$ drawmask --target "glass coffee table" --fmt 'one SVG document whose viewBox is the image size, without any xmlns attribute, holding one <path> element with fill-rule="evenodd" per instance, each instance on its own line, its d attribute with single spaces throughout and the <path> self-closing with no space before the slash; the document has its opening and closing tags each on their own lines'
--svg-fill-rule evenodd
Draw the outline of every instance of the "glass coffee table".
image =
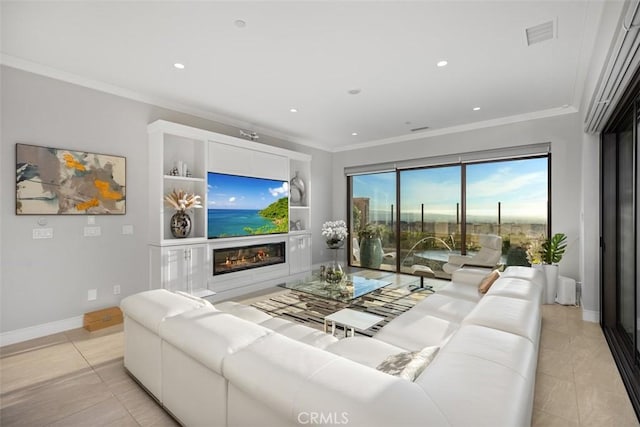
<svg viewBox="0 0 640 427">
<path fill-rule="evenodd" d="M 321 279 L 320 275 L 320 271 L 314 271 L 304 278 L 287 282 L 281 286 L 288 289 L 304 292 L 317 296 L 333 300 L 344 302 L 349 302 L 381 288 L 391 287 L 395 288 L 415 286 L 420 286 L 420 278 L 415 276 L 384 271 L 363 269 L 345 268 L 346 274 L 342 281 L 336 284 L 329 283 Z"/>
</svg>

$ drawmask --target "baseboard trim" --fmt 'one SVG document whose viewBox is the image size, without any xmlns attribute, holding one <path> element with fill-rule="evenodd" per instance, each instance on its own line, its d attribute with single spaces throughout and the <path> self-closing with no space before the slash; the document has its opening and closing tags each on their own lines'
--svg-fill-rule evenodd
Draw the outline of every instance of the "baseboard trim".
<svg viewBox="0 0 640 427">
<path fill-rule="evenodd" d="M 83 323 L 83 315 L 29 327 L 1 333 L 0 336 L 0 347 L 25 341 L 65 331 L 82 327 Z"/>
<path fill-rule="evenodd" d="M 597 323 L 601 322 L 600 321 L 600 313 L 599 311 L 587 310 L 583 308 L 582 311 L 582 319 L 585 321 Z"/>
</svg>

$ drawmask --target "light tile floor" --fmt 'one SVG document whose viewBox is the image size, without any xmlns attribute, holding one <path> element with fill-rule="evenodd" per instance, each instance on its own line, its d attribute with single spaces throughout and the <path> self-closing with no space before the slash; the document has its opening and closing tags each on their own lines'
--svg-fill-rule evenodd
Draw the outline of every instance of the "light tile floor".
<svg viewBox="0 0 640 427">
<path fill-rule="evenodd" d="M 0 348 L 0 426 L 95 426 L 174 426 L 178 424 L 124 372 L 122 363 L 123 345 L 122 326 L 117 326 L 90 334 L 80 329 Z M 640 426 L 638 422 L 602 333 L 598 325 L 582 321 L 579 307 L 543 306 L 543 321 L 534 405 L 533 426 Z"/>
</svg>

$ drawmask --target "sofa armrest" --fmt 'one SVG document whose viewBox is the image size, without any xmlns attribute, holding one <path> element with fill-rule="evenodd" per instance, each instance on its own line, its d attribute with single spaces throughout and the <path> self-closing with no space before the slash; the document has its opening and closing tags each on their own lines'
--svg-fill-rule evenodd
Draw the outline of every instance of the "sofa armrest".
<svg viewBox="0 0 640 427">
<path fill-rule="evenodd" d="M 451 282 L 472 286 L 477 288 L 486 275 L 492 271 L 490 270 L 471 268 L 467 268 L 465 269 L 458 269 L 452 273 Z"/>
</svg>

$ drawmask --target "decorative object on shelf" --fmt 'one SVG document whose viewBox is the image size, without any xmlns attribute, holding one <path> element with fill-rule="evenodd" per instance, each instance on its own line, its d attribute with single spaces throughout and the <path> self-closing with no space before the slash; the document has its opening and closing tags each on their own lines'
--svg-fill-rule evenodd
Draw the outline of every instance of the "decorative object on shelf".
<svg viewBox="0 0 640 427">
<path fill-rule="evenodd" d="M 303 180 L 299 176 L 299 172 L 296 170 L 295 175 L 290 182 L 290 197 L 292 205 L 301 205 L 303 202 L 305 194 L 305 184 Z"/>
<path fill-rule="evenodd" d="M 328 221 L 323 224 L 322 229 L 322 234 L 326 239 L 326 243 L 328 247 L 332 249 L 336 249 L 342 247 L 346 238 L 348 235 L 347 227 L 345 221 L 341 220 L 335 221 Z"/>
<path fill-rule="evenodd" d="M 362 229 L 357 232 L 360 239 L 360 262 L 362 267 L 373 268 L 379 268 L 382 262 L 384 253 L 383 251 L 381 238 L 384 231 L 384 226 L 368 223 Z"/>
<path fill-rule="evenodd" d="M 191 219 L 187 213 L 183 211 L 178 211 L 171 217 L 170 222 L 170 226 L 171 234 L 176 238 L 184 238 L 188 237 L 192 226 Z"/>
<path fill-rule="evenodd" d="M 56 214 L 60 215 L 75 214 L 95 215 L 108 214 L 125 214 L 126 208 L 125 190 L 126 186 L 126 161 L 124 157 L 22 144 L 16 144 L 16 215 L 31 214 Z"/>
<path fill-rule="evenodd" d="M 178 211 L 170 218 L 170 229 L 174 238 L 187 238 L 191 230 L 191 219 L 185 210 L 196 208 L 202 208 L 200 196 L 192 193 L 187 193 L 182 190 L 174 190 L 170 193 L 164 196 L 165 203 L 166 203 Z"/>
<path fill-rule="evenodd" d="M 179 176 L 180 174 L 178 170 L 177 166 L 175 166 L 169 171 L 168 176 Z"/>
</svg>

